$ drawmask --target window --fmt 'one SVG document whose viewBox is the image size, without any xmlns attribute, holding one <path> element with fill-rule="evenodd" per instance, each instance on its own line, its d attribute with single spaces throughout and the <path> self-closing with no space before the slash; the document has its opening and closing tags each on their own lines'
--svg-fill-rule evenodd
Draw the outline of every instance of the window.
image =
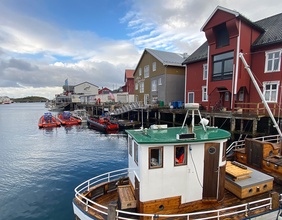
<svg viewBox="0 0 282 220">
<path fill-rule="evenodd" d="M 188 103 L 194 103 L 194 92 L 188 92 Z"/>
<path fill-rule="evenodd" d="M 128 151 L 129 155 L 133 156 L 132 155 L 132 139 L 130 136 L 128 139 Z"/>
<path fill-rule="evenodd" d="M 265 70 L 265 72 L 271 72 L 280 71 L 281 61 L 281 50 L 276 51 L 266 52 Z"/>
<path fill-rule="evenodd" d="M 135 90 L 138 90 L 138 83 L 135 83 Z"/>
<path fill-rule="evenodd" d="M 139 76 L 142 76 L 142 68 L 139 68 Z"/>
<path fill-rule="evenodd" d="M 207 87 L 206 86 L 202 86 L 202 101 L 208 101 L 207 91 Z"/>
<path fill-rule="evenodd" d="M 175 166 L 186 165 L 187 165 L 187 145 L 183 146 L 175 146 L 174 149 L 174 156 L 175 154 L 174 164 Z"/>
<path fill-rule="evenodd" d="M 134 160 L 137 165 L 138 165 L 138 145 L 135 141 L 134 143 Z"/>
<path fill-rule="evenodd" d="M 239 93 L 239 101 L 244 101 L 244 90 L 240 90 Z"/>
<path fill-rule="evenodd" d="M 229 92 L 225 92 L 225 101 L 229 101 Z"/>
<path fill-rule="evenodd" d="M 151 91 L 157 91 L 157 81 L 156 80 L 152 80 Z"/>
<path fill-rule="evenodd" d="M 149 148 L 149 167 L 150 169 L 155 168 L 162 168 L 163 166 L 163 147 L 153 147 Z"/>
<path fill-rule="evenodd" d="M 149 65 L 146 65 L 144 68 L 144 78 L 148 78 L 149 76 Z"/>
<path fill-rule="evenodd" d="M 158 85 L 162 85 L 162 78 L 159 78 L 158 81 Z"/>
<path fill-rule="evenodd" d="M 152 67 L 152 71 L 156 71 L 156 62 L 153 62 Z"/>
<path fill-rule="evenodd" d="M 216 47 L 219 48 L 226 46 L 230 45 L 229 44 L 229 34 L 225 23 L 222 24 L 217 26 L 214 29 L 215 34 L 216 38 Z"/>
<path fill-rule="evenodd" d="M 233 69 L 233 62 L 234 52 L 232 51 L 230 52 L 229 52 L 213 56 L 213 69 L 212 80 L 215 81 L 224 80 L 228 80 L 232 79 Z"/>
<path fill-rule="evenodd" d="M 204 64 L 203 67 L 203 80 L 207 80 L 207 76 L 208 72 L 207 68 L 207 64 Z"/>
<path fill-rule="evenodd" d="M 140 82 L 140 88 L 139 92 L 142 93 L 144 93 L 144 82 Z"/>
<path fill-rule="evenodd" d="M 277 102 L 278 96 L 279 81 L 275 81 L 271 82 L 263 82 L 263 93 L 266 101 L 269 102 Z"/>
</svg>

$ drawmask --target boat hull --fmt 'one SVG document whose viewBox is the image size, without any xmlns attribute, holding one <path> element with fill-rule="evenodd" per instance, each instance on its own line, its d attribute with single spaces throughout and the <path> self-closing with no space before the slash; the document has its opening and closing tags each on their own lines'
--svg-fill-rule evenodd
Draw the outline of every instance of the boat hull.
<svg viewBox="0 0 282 220">
<path fill-rule="evenodd" d="M 49 119 L 45 119 L 47 118 L 43 116 L 45 115 L 41 116 L 38 123 L 38 127 L 40 128 L 44 128 L 59 127 L 61 126 L 61 123 L 53 116 L 52 115 Z"/>
<path fill-rule="evenodd" d="M 119 131 L 119 125 L 117 123 L 113 123 L 109 121 L 109 120 L 105 118 L 101 118 L 87 117 L 87 123 L 89 128 L 92 128 L 99 131 L 107 133 L 114 133 Z"/>
</svg>

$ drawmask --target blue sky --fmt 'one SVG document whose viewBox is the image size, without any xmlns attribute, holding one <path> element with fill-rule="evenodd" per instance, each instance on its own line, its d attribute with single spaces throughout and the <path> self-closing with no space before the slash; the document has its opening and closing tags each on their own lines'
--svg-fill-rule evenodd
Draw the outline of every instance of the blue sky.
<svg viewBox="0 0 282 220">
<path fill-rule="evenodd" d="M 281 13 L 282 0 L 272 0 L 270 5 L 269 1 L 259 0 L 159 0 L 28 0 L 0 0 L 0 96 L 6 95 L 13 98 L 35 95 L 51 98 L 62 92 L 62 87 L 66 78 L 72 86 L 87 81 L 100 87 L 107 87 L 111 89 L 115 89 L 124 84 L 124 75 L 125 69 L 134 69 L 144 49 L 148 48 L 173 52 L 190 54 L 206 40 L 200 29 L 216 7 L 219 5 L 239 12 L 252 21 L 256 21 L 275 14 Z"/>
</svg>

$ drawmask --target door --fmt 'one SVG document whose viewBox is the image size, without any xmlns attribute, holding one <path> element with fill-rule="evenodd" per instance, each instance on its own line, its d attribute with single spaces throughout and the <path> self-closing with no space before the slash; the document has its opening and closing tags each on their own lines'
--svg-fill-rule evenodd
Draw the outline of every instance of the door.
<svg viewBox="0 0 282 220">
<path fill-rule="evenodd" d="M 137 204 L 136 203 L 137 211 L 138 213 L 140 211 L 140 207 L 139 206 L 140 202 L 139 197 L 140 197 L 139 192 L 139 187 L 140 183 L 138 179 L 138 177 L 137 179 L 135 175 L 135 197 Z"/>
<path fill-rule="evenodd" d="M 207 143 L 206 145 L 205 143 L 204 163 L 204 170 L 203 191 L 203 199 L 217 199 L 218 197 L 218 190 L 219 172 L 220 174 L 219 167 L 219 162 L 220 144 L 218 143 Z"/>
</svg>

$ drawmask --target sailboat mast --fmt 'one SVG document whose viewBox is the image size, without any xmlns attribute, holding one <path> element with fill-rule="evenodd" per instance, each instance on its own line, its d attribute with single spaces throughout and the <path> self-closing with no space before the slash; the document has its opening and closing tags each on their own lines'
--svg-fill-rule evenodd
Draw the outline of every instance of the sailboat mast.
<svg viewBox="0 0 282 220">
<path fill-rule="evenodd" d="M 281 139 L 282 137 L 282 133 L 270 109 L 268 104 L 265 99 L 263 94 L 260 89 L 257 82 L 256 81 L 250 68 L 245 59 L 243 55 L 243 53 L 239 53 L 239 57 L 240 57 L 252 81 L 253 82 L 256 89 L 269 115 L 272 120 L 277 131 L 280 136 Z"/>
</svg>

